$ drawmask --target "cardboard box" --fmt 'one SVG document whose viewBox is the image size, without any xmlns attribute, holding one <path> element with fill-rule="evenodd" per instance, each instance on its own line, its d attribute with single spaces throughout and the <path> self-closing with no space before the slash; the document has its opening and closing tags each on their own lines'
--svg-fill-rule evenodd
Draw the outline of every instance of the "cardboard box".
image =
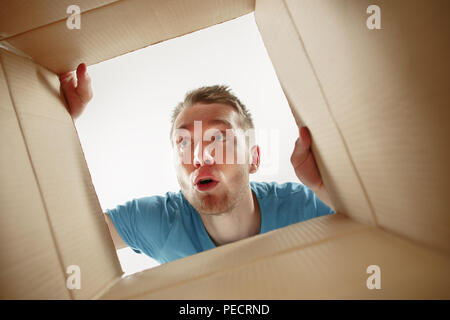
<svg viewBox="0 0 450 320">
<path fill-rule="evenodd" d="M 28 2 L 11 0 L 0 3 L 0 141 L 0 223 L 1 227 L 0 294 L 1 299 L 247 299 L 450 299 L 450 293 L 450 176 L 448 140 L 450 136 L 450 92 L 447 77 L 449 73 L 450 21 L 447 17 L 449 1 L 283 0 L 185 0 L 173 1 L 117 0 L 91 1 L 81 4 L 81 30 L 68 30 L 66 9 L 73 2 L 47 0 Z M 59 93 L 58 73 L 74 69 L 82 61 L 90 65 L 162 41 L 232 19 L 252 11 L 296 121 L 308 126 L 313 136 L 313 150 L 322 175 L 338 213 L 273 231 L 188 257 L 124 278 L 86 164 L 74 124 Z M 369 29 L 367 8 L 374 3 L 381 8 L 381 29 Z M 377 264 L 381 271 L 381 289 L 369 289 L 367 267 Z M 81 289 L 67 289 L 73 264 L 81 269 Z"/>
</svg>

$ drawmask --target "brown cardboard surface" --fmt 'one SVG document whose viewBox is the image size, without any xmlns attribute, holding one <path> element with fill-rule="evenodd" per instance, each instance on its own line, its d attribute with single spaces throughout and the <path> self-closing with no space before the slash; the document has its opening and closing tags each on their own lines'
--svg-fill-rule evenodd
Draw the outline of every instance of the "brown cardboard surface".
<svg viewBox="0 0 450 320">
<path fill-rule="evenodd" d="M 7 39 L 8 43 L 32 58 L 37 63 L 58 74 L 65 71 L 74 70 L 80 62 L 84 62 L 88 65 L 94 64 L 158 42 L 179 36 L 220 23 L 254 11 L 254 0 L 231 0 L 227 1 L 213 0 L 170 1 L 162 0 L 149 1 L 145 0 L 129 0 L 127 1 L 117 1 L 103 7 L 87 11 L 81 15 L 81 30 L 69 30 L 66 26 L 66 20 L 59 20 L 53 23 L 29 31 Z"/>
<path fill-rule="evenodd" d="M 268 52 L 297 122 L 307 126 L 312 134 L 313 144 L 313 149 L 320 171 L 337 211 L 347 214 L 354 219 L 360 222 L 372 225 L 376 224 L 373 212 L 357 171 L 348 152 L 348 148 L 340 130 L 328 109 L 328 103 L 315 73 L 311 66 L 301 38 L 292 18 L 283 1 L 260 0 L 256 2 L 255 18 Z"/>
<path fill-rule="evenodd" d="M 6 41 L 31 57 L 35 62 L 0 49 L 0 124 L 2 152 L 0 156 L 0 221 L 2 227 L 0 273 L 0 298 L 209 299 L 335 299 L 450 298 L 449 257 L 450 224 L 448 191 L 450 187 L 448 138 L 449 102 L 448 74 L 449 22 L 445 15 L 449 2 L 379 1 L 382 11 L 382 30 L 369 31 L 365 26 L 367 1 L 347 0 L 292 1 L 260 0 L 256 2 L 255 16 L 265 44 L 297 122 L 308 126 L 313 136 L 313 151 L 338 214 L 315 219 L 187 257 L 123 279 L 111 239 L 97 199 L 74 125 L 60 97 L 57 73 L 73 69 L 81 61 L 92 64 L 171 38 L 240 16 L 253 10 L 255 0 L 218 0 L 166 1 L 122 0 L 111 3 L 94 1 L 82 16 L 82 30 L 67 30 L 59 11 L 67 2 L 55 3 L 49 13 L 39 14 L 32 21 L 16 23 L 12 18 L 0 26 L 13 34 Z M 65 285 L 66 267 L 77 264 L 81 268 L 82 290 L 68 291 Z M 380 265 L 382 290 L 369 290 L 366 286 L 368 265 Z M 47 1 L 33 2 L 32 9 L 39 11 Z M 12 15 L 18 16 L 24 2 L 18 1 Z"/>
<path fill-rule="evenodd" d="M 150 270 L 124 278 L 101 298 L 108 299 L 284 299 L 419 299 L 423 298 L 448 299 L 450 295 L 450 279 L 446 276 L 450 265 L 450 258 L 442 253 L 419 246 L 387 233 L 378 228 L 362 225 L 342 215 L 337 214 L 313 219 L 306 222 L 293 225 L 213 250 L 172 262 Z M 369 265 L 379 265 L 381 272 L 381 290 L 368 290 L 366 283 L 369 275 L 366 270 Z M 195 268 L 204 268 L 200 272 Z"/>
<path fill-rule="evenodd" d="M 22 198 L 22 202 L 27 201 L 31 207 L 22 218 L 16 215 L 15 207 L 11 206 L 8 211 L 2 212 L 2 216 L 13 215 L 14 219 L 25 219 L 32 222 L 42 206 L 47 216 L 50 232 L 31 229 L 21 229 L 22 235 L 26 234 L 31 239 L 40 237 L 50 233 L 54 236 L 51 248 L 56 247 L 61 265 L 65 273 L 69 265 L 78 265 L 81 270 L 81 289 L 71 291 L 71 297 L 80 299 L 93 297 L 122 274 L 115 250 L 93 187 L 76 131 L 72 120 L 59 96 L 59 81 L 56 75 L 26 59 L 1 50 L 2 65 L 6 76 L 8 87 L 26 148 L 40 196 L 36 204 L 29 199 Z M 2 151 L 8 155 L 13 148 L 11 144 L 5 144 Z M 19 251 L 24 262 L 28 261 L 27 253 Z M 7 280 L 21 283 L 21 279 L 11 277 Z M 24 161 L 17 155 L 18 159 L 10 159 L 11 162 Z M 19 187 L 28 188 L 24 181 Z M 37 206 L 36 212 L 32 207 Z"/>
<path fill-rule="evenodd" d="M 0 299 L 67 299 L 71 297 L 65 286 L 64 270 L 61 264 L 48 221 L 45 206 L 39 188 L 22 134 L 11 99 L 3 67 L 3 56 L 0 56 L 0 144 L 2 148 L 0 155 L 0 224 L 1 228 L 0 237 Z"/>
<path fill-rule="evenodd" d="M 119 297 L 130 298 L 156 292 L 179 285 L 181 283 L 193 282 L 216 273 L 221 273 L 227 270 L 236 268 L 241 265 L 268 258 L 280 252 L 292 250 L 302 245 L 308 245 L 314 242 L 334 237 L 341 233 L 348 233 L 367 227 L 356 223 L 341 215 L 320 219 L 314 219 L 314 223 L 310 221 L 305 222 L 301 233 L 296 228 L 291 226 L 284 228 L 282 232 L 271 232 L 223 246 L 166 264 L 162 265 L 151 270 L 132 275 L 122 280 L 102 298 L 109 299 L 115 299 Z"/>
<path fill-rule="evenodd" d="M 373 2 L 356 0 L 332 1 L 296 1 L 286 0 L 286 5 L 298 30 L 329 105 L 330 114 L 337 124 L 348 147 L 348 151 L 360 177 L 362 186 L 367 192 L 370 203 L 373 207 L 378 225 L 385 229 L 443 250 L 450 254 L 450 166 L 450 150 L 447 145 L 450 134 L 450 87 L 448 79 L 450 64 L 448 57 L 450 50 L 450 21 L 447 16 L 450 9 L 450 1 L 376 1 L 381 9 L 381 30 L 369 30 L 366 26 L 366 8 Z M 353 217 L 353 208 L 349 207 L 347 213 Z"/>
<path fill-rule="evenodd" d="M 118 0 L 94 0 L 84 1 L 62 0 L 2 0 L 0 3 L 0 40 L 46 25 L 62 20 L 66 20 L 69 15 L 65 12 L 70 5 L 78 5 L 81 12 L 85 12 L 91 10 Z"/>
</svg>

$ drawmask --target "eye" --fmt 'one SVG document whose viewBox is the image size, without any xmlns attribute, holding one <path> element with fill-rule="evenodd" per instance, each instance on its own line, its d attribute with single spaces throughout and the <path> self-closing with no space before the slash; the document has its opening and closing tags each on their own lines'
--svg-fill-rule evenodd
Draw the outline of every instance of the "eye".
<svg viewBox="0 0 450 320">
<path fill-rule="evenodd" d="M 177 144 L 182 148 L 184 148 L 188 146 L 189 146 L 190 142 L 190 139 L 186 137 L 179 137 L 178 140 Z"/>
<path fill-rule="evenodd" d="M 218 141 L 220 142 L 225 141 L 225 137 L 222 132 L 217 132 L 214 136 L 214 141 Z"/>
</svg>

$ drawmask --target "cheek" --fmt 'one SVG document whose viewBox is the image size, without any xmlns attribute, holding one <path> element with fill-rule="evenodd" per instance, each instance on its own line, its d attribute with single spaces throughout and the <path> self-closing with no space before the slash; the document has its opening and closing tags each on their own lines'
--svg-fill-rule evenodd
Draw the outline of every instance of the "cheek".
<svg viewBox="0 0 450 320">
<path fill-rule="evenodd" d="M 184 166 L 192 164 L 192 160 L 193 156 L 192 155 L 192 151 L 188 148 L 183 149 L 179 148 L 181 149 L 176 150 L 174 154 L 174 159 L 175 163 L 180 166 L 184 165 Z"/>
<path fill-rule="evenodd" d="M 248 181 L 249 173 L 249 171 L 248 166 L 244 165 L 234 164 L 232 165 L 224 165 L 222 169 L 222 172 L 225 178 L 226 184 L 231 187 L 240 189 L 241 188 L 237 186 L 240 186 Z"/>
<path fill-rule="evenodd" d="M 223 145 L 224 155 L 224 159 L 225 163 L 230 164 L 235 164 L 242 165 L 247 163 L 249 158 L 248 156 L 247 147 L 245 142 L 236 142 L 236 140 L 230 140 L 232 141 L 228 141 Z"/>
<path fill-rule="evenodd" d="M 193 169 L 192 165 L 187 165 L 183 164 L 179 161 L 175 163 L 175 171 L 177 179 L 180 185 L 180 186 L 184 187 L 185 186 L 189 186 L 190 182 L 190 174 L 192 173 Z"/>
</svg>

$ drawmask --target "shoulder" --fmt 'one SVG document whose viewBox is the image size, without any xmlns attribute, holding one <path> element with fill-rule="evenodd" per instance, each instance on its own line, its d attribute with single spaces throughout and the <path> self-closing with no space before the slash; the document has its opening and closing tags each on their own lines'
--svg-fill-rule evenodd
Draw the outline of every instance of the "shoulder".
<svg viewBox="0 0 450 320">
<path fill-rule="evenodd" d="M 300 212 L 309 216 L 314 216 L 317 210 L 329 212 L 329 208 L 319 200 L 310 188 L 300 183 L 292 182 L 279 183 L 275 182 L 258 182 L 256 183 L 252 182 L 251 185 L 252 189 L 263 206 L 269 208 L 273 211 L 288 212 Z"/>
<path fill-rule="evenodd" d="M 115 227 L 119 234 L 126 243 L 137 252 L 143 252 L 154 258 L 159 258 L 160 250 L 164 244 L 170 231 L 179 223 L 181 214 L 180 214 L 182 199 L 178 193 L 168 192 L 163 196 L 152 196 L 137 198 L 120 205 L 113 209 L 106 210 L 114 224 Z"/>
<path fill-rule="evenodd" d="M 115 216 L 117 218 L 126 218 L 123 216 L 127 216 L 127 218 L 136 219 L 156 220 L 161 219 L 167 219 L 171 220 L 174 219 L 176 214 L 179 210 L 182 200 L 179 194 L 180 193 L 168 192 L 163 196 L 159 195 L 136 198 L 133 199 L 106 211 L 111 217 Z"/>
<path fill-rule="evenodd" d="M 168 192 L 163 196 L 152 196 L 139 198 L 132 201 L 135 202 L 131 205 L 138 211 L 142 210 L 147 211 L 153 209 L 157 209 L 161 211 L 168 212 L 168 213 L 177 211 L 181 204 L 182 200 L 179 194 L 180 193 Z"/>
<path fill-rule="evenodd" d="M 311 189 L 301 183 L 291 182 L 282 183 L 270 182 L 271 183 L 264 182 L 262 183 L 252 183 L 252 188 L 256 194 L 260 201 L 260 205 L 262 212 L 264 225 L 262 229 L 264 232 L 320 216 L 333 213 L 333 211 L 329 208 L 313 193 Z"/>
</svg>

